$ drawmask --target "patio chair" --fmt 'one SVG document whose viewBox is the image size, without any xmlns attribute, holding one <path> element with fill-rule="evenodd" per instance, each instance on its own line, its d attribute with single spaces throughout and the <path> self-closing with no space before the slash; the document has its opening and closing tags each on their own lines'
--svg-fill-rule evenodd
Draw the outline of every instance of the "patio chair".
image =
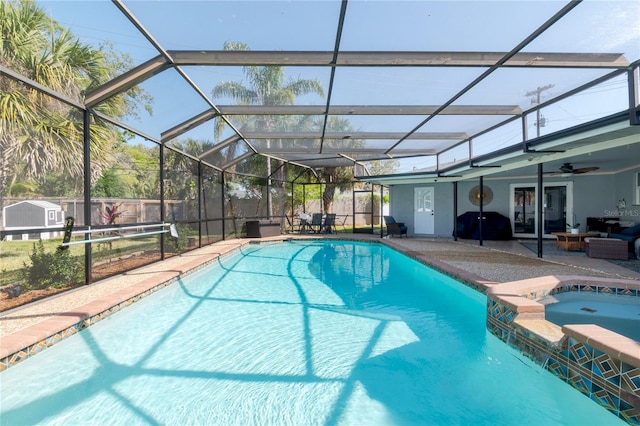
<svg viewBox="0 0 640 426">
<path fill-rule="evenodd" d="M 321 231 L 323 222 L 323 215 L 320 213 L 315 213 L 313 214 L 312 215 L 311 221 L 309 224 L 310 230 L 315 233 L 319 233 Z"/>
<path fill-rule="evenodd" d="M 337 232 L 336 227 L 335 220 L 336 222 L 336 214 L 326 214 L 324 220 L 324 222 L 322 226 L 322 232 L 327 233 L 333 233 Z"/>
<path fill-rule="evenodd" d="M 400 222 L 396 222 L 393 216 L 384 216 L 384 220 L 386 225 L 387 231 L 387 236 L 394 235 L 400 235 L 401 238 L 403 235 L 407 236 L 407 227 L 404 223 Z"/>
<path fill-rule="evenodd" d="M 342 220 L 340 221 L 337 215 L 336 218 L 336 232 L 338 231 L 337 226 L 341 226 L 341 232 L 346 232 L 346 223 L 349 217 L 348 213 L 344 215 L 340 215 L 342 216 Z"/>
<path fill-rule="evenodd" d="M 638 239 L 640 239 L 640 222 L 630 227 L 621 228 L 615 232 L 609 233 L 608 238 L 614 238 L 618 239 L 628 242 L 628 251 L 633 251 L 635 242 Z"/>
</svg>

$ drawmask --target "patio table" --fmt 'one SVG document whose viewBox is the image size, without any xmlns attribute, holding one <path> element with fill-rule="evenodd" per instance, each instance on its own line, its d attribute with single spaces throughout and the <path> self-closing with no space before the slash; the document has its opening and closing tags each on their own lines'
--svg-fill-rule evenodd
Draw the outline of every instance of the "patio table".
<svg viewBox="0 0 640 426">
<path fill-rule="evenodd" d="M 559 232 L 555 232 L 551 234 L 557 236 L 556 248 L 563 248 L 567 251 L 572 250 L 579 250 L 584 251 L 586 246 L 583 238 L 594 237 L 594 235 L 590 233 L 581 233 Z"/>
</svg>

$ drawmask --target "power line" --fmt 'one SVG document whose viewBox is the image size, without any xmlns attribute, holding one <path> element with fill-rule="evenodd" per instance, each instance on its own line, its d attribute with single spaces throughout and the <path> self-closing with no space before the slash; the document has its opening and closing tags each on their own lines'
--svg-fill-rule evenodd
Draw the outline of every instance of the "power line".
<svg viewBox="0 0 640 426">
<path fill-rule="evenodd" d="M 535 98 L 531 101 L 536 105 L 540 105 L 542 92 L 543 92 L 554 87 L 554 84 L 548 84 L 550 85 L 543 86 L 531 91 L 527 92 L 524 96 L 531 96 L 535 95 Z M 542 119 L 541 114 L 539 107 L 536 111 L 536 123 L 537 137 L 540 137 L 540 128 L 543 127 L 547 120 L 543 118 Z M 540 120 L 545 120 L 545 123 L 544 123 Z"/>
</svg>

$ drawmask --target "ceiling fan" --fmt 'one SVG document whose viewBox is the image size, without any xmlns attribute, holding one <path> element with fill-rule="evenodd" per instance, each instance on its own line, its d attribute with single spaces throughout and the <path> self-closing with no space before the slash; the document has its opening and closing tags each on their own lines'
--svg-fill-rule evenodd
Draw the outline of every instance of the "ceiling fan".
<svg viewBox="0 0 640 426">
<path fill-rule="evenodd" d="M 571 163 L 564 163 L 559 169 L 559 171 L 555 172 L 550 172 L 547 174 L 554 175 L 567 175 L 582 174 L 594 171 L 600 168 L 594 166 L 590 167 L 574 168 Z"/>
</svg>

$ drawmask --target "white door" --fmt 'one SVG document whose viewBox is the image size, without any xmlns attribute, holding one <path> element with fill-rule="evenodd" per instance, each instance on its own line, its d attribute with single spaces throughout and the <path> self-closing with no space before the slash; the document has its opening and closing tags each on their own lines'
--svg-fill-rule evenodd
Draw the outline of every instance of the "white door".
<svg viewBox="0 0 640 426">
<path fill-rule="evenodd" d="M 414 234 L 434 234 L 434 208 L 435 204 L 434 199 L 434 187 L 423 187 L 419 188 L 414 188 Z"/>
</svg>

